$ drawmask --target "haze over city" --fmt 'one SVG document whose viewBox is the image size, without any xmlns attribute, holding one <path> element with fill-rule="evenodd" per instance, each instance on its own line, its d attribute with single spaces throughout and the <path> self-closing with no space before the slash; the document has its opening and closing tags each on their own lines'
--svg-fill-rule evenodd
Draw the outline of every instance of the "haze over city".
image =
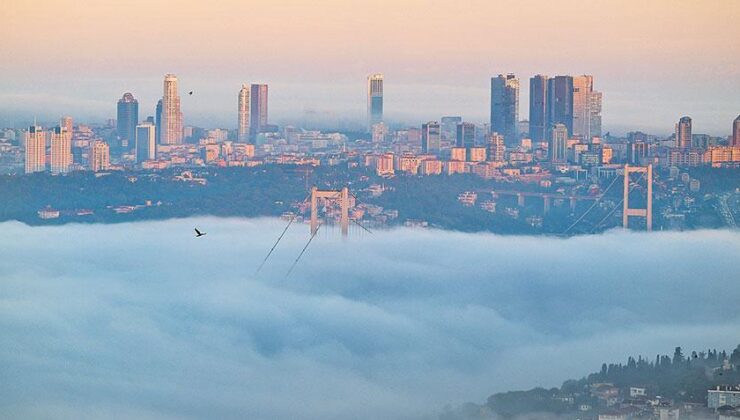
<svg viewBox="0 0 740 420">
<path fill-rule="evenodd" d="M 604 93 L 604 131 L 620 134 L 635 129 L 663 134 L 670 133 L 678 116 L 692 115 L 696 132 L 723 136 L 740 105 L 740 91 L 738 5 L 736 1 L 689 2 L 653 1 L 632 8 L 620 1 L 502 2 L 476 1 L 451 4 L 443 1 L 363 2 L 325 1 L 313 2 L 279 1 L 256 4 L 236 1 L 196 2 L 137 1 L 85 4 L 69 0 L 54 0 L 38 4 L 15 0 L 4 3 L 4 23 L 0 29 L 0 93 L 0 124 L 30 123 L 35 115 L 41 120 L 53 120 L 73 110 L 76 118 L 101 122 L 116 115 L 112 103 L 126 90 L 135 93 L 145 115 L 152 114 L 161 90 L 161 76 L 166 73 L 177 73 L 184 89 L 198 93 L 182 102 L 188 124 L 235 127 L 234 95 L 243 82 L 263 82 L 271 84 L 271 115 L 274 122 L 297 122 L 307 114 L 332 124 L 340 120 L 364 120 L 364 79 L 369 73 L 384 72 L 386 121 L 416 124 L 448 114 L 479 122 L 487 120 L 489 78 L 495 74 L 512 72 L 525 79 L 536 74 L 595 74 L 595 88 Z M 523 83 L 520 107 L 523 116 L 528 105 L 528 86 Z"/>
</svg>

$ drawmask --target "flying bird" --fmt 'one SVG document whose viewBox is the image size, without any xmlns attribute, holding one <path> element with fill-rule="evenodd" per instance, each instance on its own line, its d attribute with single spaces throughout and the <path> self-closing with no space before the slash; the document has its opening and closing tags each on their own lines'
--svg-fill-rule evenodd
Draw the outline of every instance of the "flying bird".
<svg viewBox="0 0 740 420">
<path fill-rule="evenodd" d="M 197 228 L 193 229 L 195 230 L 196 236 L 197 237 L 205 236 L 208 233 L 202 232 L 200 232 Z"/>
<path fill-rule="evenodd" d="M 192 95 L 193 93 L 193 91 L 189 91 L 189 93 L 187 94 Z"/>
</svg>

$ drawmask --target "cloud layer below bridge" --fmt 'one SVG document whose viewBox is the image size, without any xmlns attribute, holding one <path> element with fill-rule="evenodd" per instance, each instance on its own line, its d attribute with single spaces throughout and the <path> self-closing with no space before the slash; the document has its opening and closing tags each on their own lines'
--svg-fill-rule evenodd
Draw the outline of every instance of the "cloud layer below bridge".
<svg viewBox="0 0 740 420">
<path fill-rule="evenodd" d="M 536 386 L 552 386 L 599 369 L 602 362 L 624 361 L 628 355 L 671 353 L 674 346 L 733 348 L 739 343 L 740 315 L 737 310 L 740 233 L 724 231 L 640 234 L 617 231 L 575 238 L 510 237 L 425 230 L 399 229 L 340 239 L 338 231 L 322 230 L 290 277 L 284 275 L 308 237 L 307 226 L 294 226 L 259 276 L 253 273 L 282 228 L 283 221 L 200 218 L 112 225 L 73 225 L 33 228 L 16 223 L 2 223 L 4 237 L 0 249 L 0 418 L 234 418 L 411 419 L 433 417 L 446 404 L 483 400 L 492 392 Z M 194 225 L 209 233 L 197 240 L 190 236 Z"/>
</svg>

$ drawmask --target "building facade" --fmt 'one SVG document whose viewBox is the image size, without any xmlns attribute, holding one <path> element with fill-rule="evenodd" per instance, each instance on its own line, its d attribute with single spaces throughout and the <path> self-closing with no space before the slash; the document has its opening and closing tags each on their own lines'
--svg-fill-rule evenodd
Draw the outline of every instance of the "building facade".
<svg viewBox="0 0 740 420">
<path fill-rule="evenodd" d="M 490 128 L 491 132 L 497 132 L 503 135 L 506 144 L 513 145 L 518 141 L 519 103 L 519 81 L 514 74 L 508 74 L 505 76 L 500 73 L 497 77 L 491 78 L 490 113 Z"/>
<path fill-rule="evenodd" d="M 567 128 L 568 133 L 572 133 L 573 127 L 573 78 L 570 76 L 557 76 L 548 80 L 547 99 L 547 108 L 548 114 L 547 125 L 547 129 L 551 130 L 555 124 L 563 124 Z"/>
<path fill-rule="evenodd" d="M 60 125 L 54 128 L 51 135 L 51 144 L 50 167 L 52 174 L 63 174 L 69 172 L 72 164 L 71 133 L 67 132 L 66 128 Z"/>
<path fill-rule="evenodd" d="M 692 144 L 692 122 L 691 117 L 685 116 L 681 117 L 675 127 L 675 135 L 676 147 L 684 149 L 690 148 Z"/>
<path fill-rule="evenodd" d="M 251 139 L 254 141 L 259 133 L 263 131 L 268 124 L 268 84 L 251 84 L 251 93 L 249 106 L 250 120 L 249 130 Z"/>
<path fill-rule="evenodd" d="M 156 127 L 150 123 L 144 123 L 136 126 L 136 162 L 139 163 L 156 159 Z"/>
<path fill-rule="evenodd" d="M 553 126 L 550 135 L 550 142 L 549 147 L 550 161 L 553 163 L 565 163 L 567 160 L 567 152 L 568 130 L 566 124 L 558 123 Z"/>
<path fill-rule="evenodd" d="M 384 81 L 383 74 L 378 73 L 368 76 L 367 81 L 367 123 L 368 131 L 375 124 L 383 122 L 383 87 Z"/>
<path fill-rule="evenodd" d="M 25 173 L 43 172 L 46 168 L 46 132 L 38 126 L 34 125 L 29 127 L 29 131 L 25 133 Z"/>
<path fill-rule="evenodd" d="M 173 74 L 166 74 L 164 81 L 164 86 L 162 104 L 160 134 L 160 143 L 166 145 L 173 145 L 182 144 L 183 136 L 183 122 L 180 104 L 180 97 L 178 91 L 178 78 Z"/>
<path fill-rule="evenodd" d="M 529 116 L 529 136 L 532 141 L 537 142 L 543 142 L 548 138 L 547 133 L 549 129 L 547 119 L 547 91 L 548 77 L 544 75 L 536 75 L 530 79 L 530 93 Z"/>
<path fill-rule="evenodd" d="M 244 84 L 240 90 L 238 96 L 238 119 L 237 140 L 241 143 L 245 143 L 249 141 L 250 131 L 250 89 L 248 85 Z"/>
<path fill-rule="evenodd" d="M 131 93 L 127 92 L 118 100 L 117 107 L 117 117 L 116 128 L 119 141 L 118 145 L 121 150 L 126 151 L 132 150 L 135 145 L 135 132 L 138 121 L 138 102 Z"/>
<path fill-rule="evenodd" d="M 422 153 L 439 154 L 441 141 L 441 125 L 436 121 L 431 121 L 422 125 L 421 138 L 421 145 Z"/>
</svg>

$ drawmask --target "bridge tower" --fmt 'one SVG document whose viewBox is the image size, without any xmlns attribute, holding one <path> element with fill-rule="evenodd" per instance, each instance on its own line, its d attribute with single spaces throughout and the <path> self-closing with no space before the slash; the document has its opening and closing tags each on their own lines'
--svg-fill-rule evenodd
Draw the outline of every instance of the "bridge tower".
<svg viewBox="0 0 740 420">
<path fill-rule="evenodd" d="M 631 167 L 625 164 L 624 171 L 623 226 L 624 228 L 628 228 L 628 222 L 630 216 L 646 218 L 646 227 L 647 231 L 652 231 L 652 188 L 653 182 L 652 169 L 652 165 L 648 165 L 647 167 Z M 647 178 L 647 204 L 646 208 L 630 208 L 629 205 L 630 179 L 630 173 L 645 173 Z"/>
<path fill-rule="evenodd" d="M 349 227 L 349 192 L 348 187 L 345 187 L 340 190 L 320 190 L 316 187 L 312 187 L 311 192 L 311 213 L 310 224 L 311 236 L 315 235 L 318 230 L 318 198 L 331 199 L 338 199 L 340 204 L 340 220 L 341 232 L 343 236 L 347 236 Z"/>
</svg>

